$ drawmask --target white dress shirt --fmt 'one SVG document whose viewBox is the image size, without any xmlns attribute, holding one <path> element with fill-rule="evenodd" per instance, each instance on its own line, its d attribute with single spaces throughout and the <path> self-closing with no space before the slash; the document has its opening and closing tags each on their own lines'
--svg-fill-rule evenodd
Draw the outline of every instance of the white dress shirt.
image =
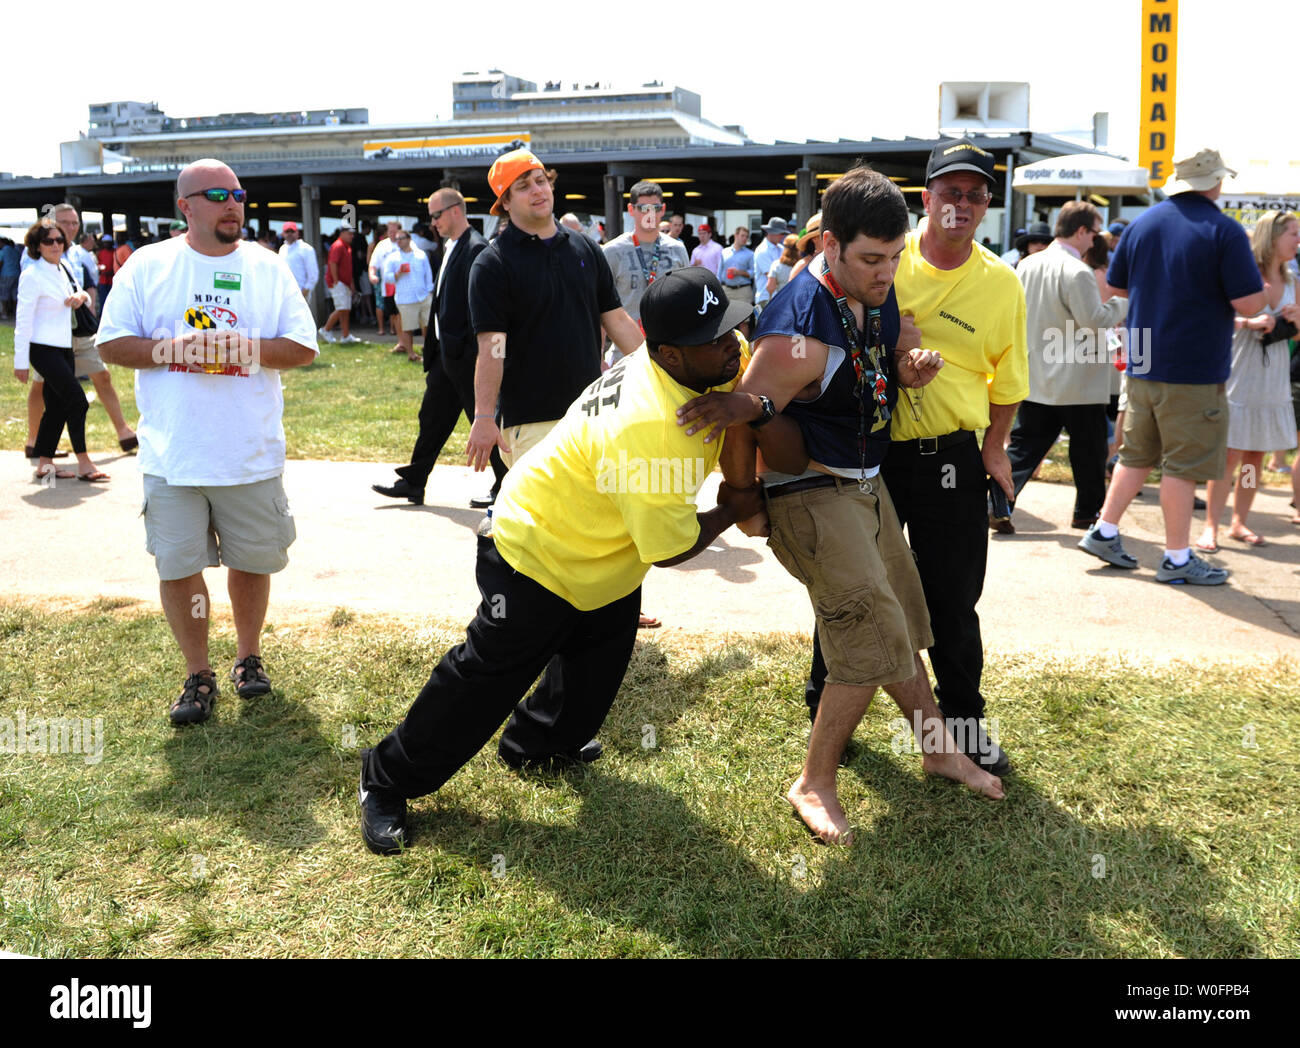
<svg viewBox="0 0 1300 1048">
<path fill-rule="evenodd" d="M 450 259 L 459 242 L 459 238 L 453 239 L 449 238 L 445 241 L 442 259 L 435 285 L 435 297 L 440 293 L 441 285 Z M 434 309 L 434 317 L 435 339 L 440 339 L 440 334 L 436 308 Z"/>
<path fill-rule="evenodd" d="M 315 250 L 309 245 L 300 239 L 292 243 L 286 242 L 279 248 L 279 254 L 287 263 L 300 289 L 310 293 L 319 279 L 319 266 Z"/>
</svg>

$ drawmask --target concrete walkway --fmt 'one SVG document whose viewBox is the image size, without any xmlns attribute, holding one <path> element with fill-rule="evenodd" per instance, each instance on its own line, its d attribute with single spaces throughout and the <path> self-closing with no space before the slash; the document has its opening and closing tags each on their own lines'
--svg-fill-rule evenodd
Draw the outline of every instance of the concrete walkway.
<svg viewBox="0 0 1300 1048">
<path fill-rule="evenodd" d="M 1016 512 L 1017 535 L 993 537 L 981 613 L 986 647 L 993 651 L 1061 654 L 1119 653 L 1138 658 L 1269 660 L 1284 656 L 1300 666 L 1300 528 L 1288 525 L 1290 489 L 1268 488 L 1259 494 L 1249 523 L 1270 545 L 1254 550 L 1225 538 L 1217 561 L 1234 572 L 1228 585 L 1217 587 L 1166 586 L 1153 581 L 1163 542 L 1156 489 L 1148 486 L 1124 523 L 1125 545 L 1143 564 L 1138 571 L 1117 570 L 1074 548 L 1081 533 L 1068 528 L 1074 489 L 1064 484 L 1031 483 Z M 298 531 L 289 567 L 272 582 L 271 619 L 323 618 L 338 607 L 396 618 L 418 625 L 429 619 L 468 623 L 479 600 L 473 577 L 476 526 L 483 514 L 468 507 L 469 496 L 487 490 L 487 480 L 458 465 L 439 465 L 432 476 L 423 508 L 377 496 L 369 485 L 394 481 L 390 467 L 371 463 L 290 461 L 285 480 Z M 114 479 L 103 486 L 68 480 L 46 489 L 32 481 L 32 469 L 17 451 L 0 454 L 0 600 L 85 603 L 99 596 L 135 598 L 157 607 L 157 581 L 152 559 L 144 551 L 140 479 L 134 457 L 95 458 Z M 666 632 L 810 632 L 813 618 L 806 594 L 763 547 L 732 528 L 702 555 L 678 568 L 652 570 L 645 584 L 643 607 L 664 621 Z M 224 580 L 209 571 L 214 602 L 224 603 Z M 703 505 L 713 504 L 716 475 L 700 498 Z"/>
</svg>

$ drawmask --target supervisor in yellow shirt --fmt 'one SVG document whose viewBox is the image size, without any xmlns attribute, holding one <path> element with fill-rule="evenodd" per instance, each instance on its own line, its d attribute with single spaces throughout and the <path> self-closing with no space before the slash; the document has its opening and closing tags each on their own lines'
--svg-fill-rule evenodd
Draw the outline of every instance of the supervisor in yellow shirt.
<svg viewBox="0 0 1300 1048">
<path fill-rule="evenodd" d="M 955 737 L 972 741 L 966 754 L 995 776 L 1005 774 L 1010 762 L 995 741 L 986 739 L 980 723 L 986 708 L 980 691 L 983 657 L 980 623 L 975 607 L 981 595 L 987 559 L 990 486 L 996 483 L 1010 500 L 1013 488 L 1005 445 L 1019 402 L 1029 395 L 1025 296 L 1015 272 L 976 241 L 976 232 L 999 185 L 992 155 L 967 139 L 943 141 L 931 153 L 922 198 L 927 218 L 908 236 L 895 279 L 897 301 L 904 320 L 900 346 L 907 345 L 909 314 L 923 348 L 938 351 L 945 363 L 933 381 L 920 390 L 902 389 L 891 423 L 891 445 L 881 470 L 916 559 L 935 641 L 929 651 L 936 682 L 935 695 Z M 986 430 L 982 449 L 974 431 Z"/>
<path fill-rule="evenodd" d="M 740 364 L 740 342 L 735 330 L 753 307 L 730 301 L 715 274 L 697 267 L 671 271 L 647 289 L 640 306 L 647 347 L 621 361 L 585 390 L 544 440 L 524 454 L 506 476 L 495 507 L 493 535 L 479 540 L 476 574 L 482 601 L 462 643 L 443 656 L 407 715 L 373 750 L 363 750 L 359 797 L 363 837 L 370 850 L 388 854 L 407 847 L 406 800 L 436 790 L 483 746 L 509 714 L 497 753 L 512 768 L 545 762 L 594 760 L 601 754 L 596 734 L 618 692 L 631 655 L 639 621 L 641 583 L 651 566 L 674 566 L 696 555 L 732 524 L 759 514 L 763 505 L 757 484 L 745 491 L 721 485 L 716 507 L 698 513 L 694 497 L 716 463 L 721 443 L 678 424 L 677 409 L 703 393 L 733 388 Z M 540 673 L 542 678 L 529 698 L 521 700 Z"/>
</svg>

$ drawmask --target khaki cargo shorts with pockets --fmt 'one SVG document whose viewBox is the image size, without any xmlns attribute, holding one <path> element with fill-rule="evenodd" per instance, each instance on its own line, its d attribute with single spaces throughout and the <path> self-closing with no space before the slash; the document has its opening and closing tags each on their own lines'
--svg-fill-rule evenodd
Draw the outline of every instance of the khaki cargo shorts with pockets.
<svg viewBox="0 0 1300 1048">
<path fill-rule="evenodd" d="M 933 644 L 928 612 L 916 564 L 880 475 L 870 480 L 871 491 L 863 494 L 855 481 L 837 481 L 832 485 L 765 498 L 772 532 L 767 543 L 779 562 L 808 589 L 814 608 L 818 637 L 828 670 L 827 683 L 871 687 L 908 680 L 914 675 L 914 654 Z"/>
<path fill-rule="evenodd" d="M 155 557 L 160 580 L 169 581 L 186 578 L 221 564 L 252 574 L 274 574 L 288 565 L 287 549 L 296 538 L 296 529 L 280 476 L 245 485 L 189 487 L 169 485 L 162 476 L 145 474 L 142 512 L 146 529 L 146 550 Z"/>
<path fill-rule="evenodd" d="M 1220 479 L 1225 471 L 1229 411 L 1224 385 L 1167 383 L 1132 378 L 1127 384 L 1128 393 L 1119 461 L 1125 466 L 1142 469 L 1160 465 L 1164 475 L 1196 482 Z"/>
</svg>

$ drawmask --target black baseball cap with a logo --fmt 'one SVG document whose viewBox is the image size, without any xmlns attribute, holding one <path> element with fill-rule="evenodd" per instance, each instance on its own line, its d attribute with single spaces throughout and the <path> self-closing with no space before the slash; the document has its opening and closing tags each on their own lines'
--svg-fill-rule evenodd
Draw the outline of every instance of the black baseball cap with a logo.
<svg viewBox="0 0 1300 1048">
<path fill-rule="evenodd" d="M 936 177 L 955 172 L 968 171 L 982 175 L 988 181 L 990 190 L 998 190 L 998 184 L 995 174 L 995 159 L 993 154 L 975 145 L 970 139 L 941 141 L 931 152 L 926 171 L 926 184 Z"/>
<path fill-rule="evenodd" d="M 647 341 L 686 347 L 709 343 L 738 326 L 754 311 L 751 304 L 729 300 L 721 283 L 714 273 L 702 267 L 696 266 L 673 270 L 650 285 L 641 299 L 641 321 Z"/>
</svg>

